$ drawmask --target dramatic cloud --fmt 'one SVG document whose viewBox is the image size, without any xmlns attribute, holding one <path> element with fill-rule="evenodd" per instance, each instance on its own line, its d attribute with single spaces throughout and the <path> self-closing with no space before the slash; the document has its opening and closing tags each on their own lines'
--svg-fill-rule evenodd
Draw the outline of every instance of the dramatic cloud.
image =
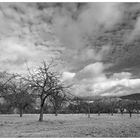
<svg viewBox="0 0 140 140">
<path fill-rule="evenodd" d="M 36 4 L 16 3 L 4 3 L 6 4 L 1 3 L 0 6 L 0 15 L 1 19 L 0 24 L 1 27 L 0 32 L 0 44 L 1 48 L 0 55 L 1 60 L 0 61 L 1 70 L 7 70 L 11 72 L 25 72 L 26 68 L 25 61 L 31 67 L 33 67 L 39 65 L 41 61 L 46 60 L 48 61 L 53 58 L 57 58 L 57 59 L 61 56 L 59 55 L 63 49 L 63 47 L 60 47 L 60 44 L 57 38 L 54 37 L 50 26 L 42 19 L 45 13 L 46 12 L 40 13 L 42 12 L 38 9 Z"/>
<path fill-rule="evenodd" d="M 122 12 L 120 8 L 121 4 L 119 3 L 85 3 L 83 7 L 79 7 L 79 9 L 77 4 L 70 4 L 64 5 L 61 7 L 61 11 L 60 9 L 57 10 L 53 20 L 55 29 L 58 36 L 61 40 L 66 46 L 74 48 L 75 47 L 82 48 L 80 47 L 85 47 L 86 43 L 86 42 L 84 39 L 84 37 L 92 35 L 94 35 L 100 32 L 100 30 L 105 30 L 110 29 L 121 20 L 122 14 Z"/>
<path fill-rule="evenodd" d="M 73 86 L 73 93 L 77 95 L 116 95 L 139 92 L 140 76 L 139 70 L 140 56 L 139 54 L 140 50 L 139 44 L 140 26 L 140 18 L 139 14 L 140 5 L 136 3 L 130 4 L 132 3 L 0 3 L 0 10 L 0 63 L 1 71 L 5 70 L 12 72 L 24 73 L 26 69 L 27 65 L 33 68 L 39 65 L 41 61 L 45 60 L 48 61 L 53 58 L 56 60 L 59 65 L 56 69 L 62 73 L 62 81 Z"/>
<path fill-rule="evenodd" d="M 134 16 L 133 21 L 130 22 L 134 22 L 133 27 L 133 28 L 130 33 L 130 34 L 127 35 L 126 42 L 131 42 L 137 40 L 139 35 L 140 35 L 140 17 L 138 13 L 139 13 L 140 5 L 139 3 L 135 4 L 131 6 L 130 5 L 130 10 L 127 10 L 127 14 L 128 12 L 129 16 L 132 15 Z"/>
<path fill-rule="evenodd" d="M 91 80 L 92 82 L 95 81 L 97 82 L 98 81 L 106 79 L 105 74 L 104 76 L 103 70 L 105 69 L 102 63 L 98 62 L 97 63 L 91 64 L 85 67 L 85 68 L 78 72 L 74 78 L 76 79 L 74 80 L 82 81 Z"/>
<path fill-rule="evenodd" d="M 127 72 L 115 73 L 108 78 L 107 77 L 105 73 L 104 74 L 105 66 L 101 63 L 94 63 L 96 64 L 89 65 L 84 68 L 84 69 L 77 73 L 73 79 L 72 78 L 74 84 L 73 89 L 74 94 L 78 95 L 79 96 L 100 96 L 98 95 L 105 96 L 118 96 L 130 94 L 137 92 L 140 92 L 140 87 L 139 89 L 140 83 L 140 79 L 130 79 L 132 78 L 132 74 Z"/>
<path fill-rule="evenodd" d="M 108 80 L 107 79 L 106 75 L 103 73 L 104 69 L 108 67 L 107 65 L 103 65 L 103 63 L 97 62 L 98 63 L 91 64 L 87 66 L 75 74 L 75 76 L 71 79 L 71 83 L 73 83 L 73 93 L 80 96 L 84 95 L 88 96 L 86 95 L 95 95 L 95 93 L 93 93 L 93 89 L 94 90 L 92 87 L 95 83 L 100 82 Z"/>
<path fill-rule="evenodd" d="M 68 69 L 73 70 L 71 69 L 78 70 L 84 67 L 88 64 L 100 61 L 104 58 L 104 56 L 108 54 L 110 47 L 109 43 L 107 43 L 101 46 L 95 46 L 88 40 L 95 37 L 95 38 L 101 34 L 105 31 L 111 30 L 117 23 L 121 22 L 121 20 L 123 16 L 123 9 L 121 4 L 119 3 L 88 3 L 78 4 L 71 3 L 67 4 L 62 4 L 61 6 L 57 6 L 55 13 L 53 17 L 53 23 L 56 35 L 57 35 L 60 40 L 65 46 L 66 48 L 64 52 L 64 55 L 61 57 L 66 61 L 72 66 Z"/>
</svg>

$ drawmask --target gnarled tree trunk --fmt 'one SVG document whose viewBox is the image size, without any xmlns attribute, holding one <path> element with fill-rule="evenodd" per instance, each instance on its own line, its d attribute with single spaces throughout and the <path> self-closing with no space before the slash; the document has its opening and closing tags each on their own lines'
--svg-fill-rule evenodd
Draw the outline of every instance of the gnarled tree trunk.
<svg viewBox="0 0 140 140">
<path fill-rule="evenodd" d="M 40 122 L 43 121 L 43 110 L 44 110 L 42 105 L 40 109 L 40 113 L 39 120 Z"/>
<path fill-rule="evenodd" d="M 43 99 L 41 98 L 40 113 L 39 120 L 41 123 L 43 120 L 44 107 L 45 98 Z"/>
</svg>

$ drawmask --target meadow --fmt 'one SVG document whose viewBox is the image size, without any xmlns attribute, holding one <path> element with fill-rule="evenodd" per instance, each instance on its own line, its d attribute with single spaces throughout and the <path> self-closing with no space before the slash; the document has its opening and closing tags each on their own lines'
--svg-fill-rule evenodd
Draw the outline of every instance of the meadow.
<svg viewBox="0 0 140 140">
<path fill-rule="evenodd" d="M 39 115 L 37 114 L 24 114 L 22 118 L 21 116 L 20 118 L 18 114 L 2 115 L 1 113 L 0 118 L 0 137 L 2 138 L 7 137 L 31 137 L 35 138 L 42 137 L 91 137 L 140 137 L 140 114 L 133 114 L 132 118 L 130 118 L 128 114 L 120 115 L 122 114 L 115 114 L 112 116 L 109 114 L 102 114 L 99 116 L 96 114 L 91 114 L 90 118 L 88 118 L 86 114 L 58 114 L 60 115 L 56 116 L 53 114 L 44 114 L 44 121 L 39 123 L 38 119 Z"/>
</svg>

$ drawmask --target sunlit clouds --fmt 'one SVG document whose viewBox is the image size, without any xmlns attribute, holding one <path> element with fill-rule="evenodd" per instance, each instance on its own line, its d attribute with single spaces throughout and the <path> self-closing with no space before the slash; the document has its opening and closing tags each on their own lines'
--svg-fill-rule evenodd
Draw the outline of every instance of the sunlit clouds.
<svg viewBox="0 0 140 140">
<path fill-rule="evenodd" d="M 111 95 L 118 96 L 116 95 L 131 94 L 139 91 L 140 81 L 139 77 L 140 59 L 139 51 L 140 51 L 139 41 L 140 29 L 140 17 L 138 13 L 140 12 L 140 5 L 136 3 L 132 5 L 129 3 L 0 3 L 0 58 L 0 63 L 1 71 L 5 71 L 25 74 L 28 65 L 31 68 L 35 68 L 43 61 L 49 61 L 53 59 L 59 65 L 55 70 L 59 71 L 62 75 L 62 81 L 68 85 L 72 85 L 72 94 L 84 96 L 91 95 L 91 96 L 98 95 L 104 96 Z"/>
</svg>

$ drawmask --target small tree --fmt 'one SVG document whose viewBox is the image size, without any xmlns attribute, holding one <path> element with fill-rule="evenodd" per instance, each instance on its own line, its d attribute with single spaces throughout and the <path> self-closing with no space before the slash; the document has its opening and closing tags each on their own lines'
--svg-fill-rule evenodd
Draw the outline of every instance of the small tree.
<svg viewBox="0 0 140 140">
<path fill-rule="evenodd" d="M 137 112 L 137 114 L 139 114 L 140 106 L 140 101 L 136 100 L 135 103 L 135 108 Z"/>
<path fill-rule="evenodd" d="M 44 106 L 46 99 L 50 96 L 54 94 L 54 96 L 57 91 L 61 91 L 63 92 L 65 87 L 63 85 L 60 79 L 60 75 L 52 70 L 52 69 L 54 66 L 52 63 L 48 64 L 47 65 L 44 61 L 43 64 L 43 65 L 39 67 L 34 71 L 31 72 L 28 68 L 29 74 L 28 78 L 25 79 L 30 83 L 30 84 L 33 90 L 34 91 L 35 91 L 37 95 L 40 99 L 40 112 L 39 121 L 43 121 L 43 114 Z"/>
<path fill-rule="evenodd" d="M 7 73 L 8 72 L 0 72 L 0 97 L 4 98 L 8 93 L 9 87 L 9 82 L 16 77 L 16 75 Z"/>
<path fill-rule="evenodd" d="M 125 108 L 125 104 L 124 100 L 119 100 L 117 104 L 117 108 L 118 108 L 121 114 L 122 115 L 123 115 Z"/>
<path fill-rule="evenodd" d="M 10 103 L 10 105 L 16 108 L 18 108 L 20 116 L 21 118 L 23 114 L 23 112 L 27 106 L 31 106 L 34 102 L 35 104 L 35 99 L 31 93 L 30 87 L 28 83 L 23 80 L 22 78 L 18 77 L 17 77 L 11 81 L 10 82 L 9 87 L 9 91 L 10 93 L 6 96 L 5 97 L 6 101 Z"/>
<path fill-rule="evenodd" d="M 131 119 L 132 115 L 132 114 L 135 108 L 135 102 L 132 100 L 126 100 L 125 107 L 128 112 L 130 116 Z"/>
<path fill-rule="evenodd" d="M 58 112 L 66 102 L 67 100 L 65 92 L 62 92 L 62 90 L 57 90 L 54 92 L 55 93 L 51 95 L 50 98 L 49 97 L 51 103 L 52 103 L 54 110 L 55 116 L 59 115 L 58 114 Z"/>
<path fill-rule="evenodd" d="M 98 99 L 94 101 L 93 104 L 94 107 L 98 114 L 99 117 L 100 115 L 100 114 L 103 108 L 103 104 L 101 99 Z"/>
<path fill-rule="evenodd" d="M 113 98 L 111 96 L 109 100 L 110 112 L 113 117 L 113 112 L 114 114 L 116 107 L 117 109 L 117 102 L 118 102 L 117 98 Z"/>
</svg>

